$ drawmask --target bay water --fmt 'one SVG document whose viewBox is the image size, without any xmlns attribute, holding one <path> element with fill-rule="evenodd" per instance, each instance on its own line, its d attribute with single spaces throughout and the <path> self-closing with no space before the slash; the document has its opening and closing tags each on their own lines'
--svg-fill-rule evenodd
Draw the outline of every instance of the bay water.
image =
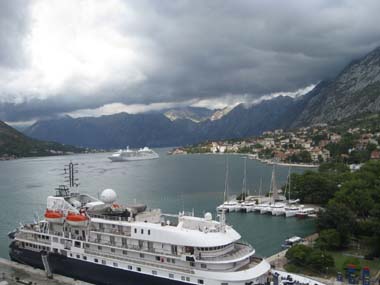
<svg viewBox="0 0 380 285">
<path fill-rule="evenodd" d="M 176 214 L 180 211 L 194 211 L 196 215 L 203 215 L 207 212 L 211 212 L 215 218 L 216 212 L 216 207 L 223 202 L 226 155 L 166 155 L 168 149 L 157 149 L 160 159 L 128 162 L 112 162 L 108 159 L 109 153 L 88 154 L 20 159 L 11 161 L 0 161 L 0 257 L 8 258 L 8 242 L 7 233 L 17 227 L 20 223 L 30 222 L 42 217 L 46 207 L 46 200 L 47 196 L 56 194 L 54 188 L 61 184 L 65 184 L 63 167 L 70 162 L 77 163 L 79 185 L 78 190 L 97 197 L 102 190 L 108 188 L 114 189 L 118 195 L 118 204 L 144 203 L 150 208 L 161 208 L 163 212 Z M 241 234 L 243 239 L 254 246 L 259 256 L 269 256 L 279 251 L 281 245 L 286 238 L 294 235 L 305 236 L 314 232 L 315 226 L 313 219 L 301 220 L 294 218 L 276 217 L 254 213 L 229 213 L 227 217 L 227 223 L 231 225 Z M 258 193 L 261 178 L 263 192 L 268 192 L 271 178 L 272 166 L 253 160 L 247 160 L 247 186 L 251 194 Z M 241 155 L 229 155 L 229 183 L 230 194 L 240 194 L 242 187 L 244 162 Z M 288 173 L 288 167 L 276 166 L 276 179 L 279 185 L 283 185 L 286 181 Z M 303 168 L 293 168 L 292 172 L 303 172 Z"/>
</svg>

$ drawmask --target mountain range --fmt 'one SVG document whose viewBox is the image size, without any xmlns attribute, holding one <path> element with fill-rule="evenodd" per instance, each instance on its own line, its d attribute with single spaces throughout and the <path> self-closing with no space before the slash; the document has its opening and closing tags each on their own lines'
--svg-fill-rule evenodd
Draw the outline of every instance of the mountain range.
<svg viewBox="0 0 380 285">
<path fill-rule="evenodd" d="M 47 120 L 39 121 L 23 131 L 26 135 L 39 139 L 86 147 L 103 148 L 112 148 L 148 146 L 154 147 L 184 145 L 191 144 L 206 140 L 212 140 L 247 137 L 260 134 L 266 130 L 294 128 L 319 123 L 335 123 L 360 114 L 375 113 L 380 112 L 380 47 L 362 58 L 354 61 L 345 68 L 334 79 L 322 81 L 311 91 L 305 95 L 296 98 L 281 96 L 252 105 L 241 104 L 221 110 L 212 111 L 204 108 L 194 108 L 190 107 L 165 110 L 161 112 L 134 114 L 121 113 L 107 116 L 74 118 L 68 116 Z"/>
</svg>

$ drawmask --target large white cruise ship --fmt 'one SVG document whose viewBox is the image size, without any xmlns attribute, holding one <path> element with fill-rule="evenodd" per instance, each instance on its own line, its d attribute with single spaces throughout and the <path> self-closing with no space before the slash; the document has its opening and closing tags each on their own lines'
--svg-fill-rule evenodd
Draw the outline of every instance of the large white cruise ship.
<svg viewBox="0 0 380 285">
<path fill-rule="evenodd" d="M 109 158 L 112 162 L 132 161 L 137 160 L 142 160 L 155 159 L 159 158 L 159 156 L 156 152 L 151 149 L 147 147 L 141 148 L 137 150 L 132 150 L 127 147 L 127 149 L 121 149 L 111 155 Z"/>
<path fill-rule="evenodd" d="M 267 284 L 270 267 L 269 263 L 255 255 L 255 250 L 248 244 L 241 241 L 241 236 L 230 226 L 226 224 L 224 212 L 219 216 L 219 221 L 213 220 L 211 213 L 206 213 L 203 218 L 185 214 L 171 215 L 162 214 L 159 209 L 147 210 L 145 206 L 123 206 L 117 203 L 117 195 L 112 189 L 105 189 L 98 199 L 72 190 L 76 183 L 74 177 L 74 166 L 71 162 L 68 169 L 70 187 L 61 186 L 56 189 L 56 195 L 47 197 L 47 207 L 44 219 L 30 224 L 24 224 L 8 235 L 11 239 L 10 250 L 10 258 L 15 261 L 43 269 L 49 274 L 60 274 L 96 284 L 152 285 L 159 284 L 193 284 L 226 285 Z"/>
</svg>

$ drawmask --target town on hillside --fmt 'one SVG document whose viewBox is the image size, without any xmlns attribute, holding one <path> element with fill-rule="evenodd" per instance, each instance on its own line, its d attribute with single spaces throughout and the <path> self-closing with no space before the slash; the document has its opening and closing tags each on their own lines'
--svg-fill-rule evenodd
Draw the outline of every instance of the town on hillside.
<svg viewBox="0 0 380 285">
<path fill-rule="evenodd" d="M 236 153 L 249 154 L 250 158 L 261 160 L 268 163 L 286 163 L 298 165 L 303 165 L 316 166 L 323 162 L 342 162 L 350 165 L 353 170 L 359 167 L 362 163 L 371 159 L 380 159 L 380 131 L 367 128 L 350 128 L 343 131 L 335 127 L 330 127 L 326 124 L 318 124 L 309 127 L 305 127 L 290 131 L 286 131 L 279 129 L 272 131 L 264 131 L 261 136 L 242 139 L 238 139 L 218 141 L 209 141 L 194 145 L 174 149 L 169 153 L 174 154 L 203 153 Z"/>
</svg>

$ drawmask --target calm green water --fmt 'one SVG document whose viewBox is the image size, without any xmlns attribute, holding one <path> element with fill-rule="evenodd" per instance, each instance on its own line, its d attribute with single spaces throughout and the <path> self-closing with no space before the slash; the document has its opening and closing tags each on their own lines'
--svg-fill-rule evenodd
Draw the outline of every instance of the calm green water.
<svg viewBox="0 0 380 285">
<path fill-rule="evenodd" d="M 93 154 L 58 157 L 38 158 L 0 162 L 0 199 L 1 203 L 0 220 L 0 257 L 7 257 L 8 245 L 7 233 L 16 227 L 21 222 L 33 221 L 36 215 L 42 217 L 45 209 L 47 196 L 55 193 L 54 188 L 64 182 L 63 173 L 63 166 L 71 161 L 78 163 L 80 186 L 80 191 L 89 193 L 96 197 L 99 192 L 106 188 L 113 188 L 119 195 L 119 203 L 123 204 L 136 202 L 144 202 L 151 208 L 159 208 L 168 213 L 177 213 L 183 209 L 190 212 L 193 208 L 196 214 L 201 215 L 208 210 L 215 215 L 215 207 L 222 202 L 223 198 L 225 171 L 225 155 L 192 155 L 166 156 L 166 149 L 159 150 L 160 158 L 156 160 L 141 161 L 118 163 L 111 163 L 106 157 L 110 154 Z M 243 239 L 251 243 L 256 249 L 259 255 L 268 256 L 278 251 L 282 242 L 291 235 L 299 235 L 304 236 L 313 232 L 315 223 L 311 220 L 300 220 L 249 213 L 235 213 L 227 215 L 227 222 L 242 234 Z M 269 187 L 272 167 L 256 161 L 247 160 L 247 186 L 251 189 L 258 189 L 261 176 L 263 180 L 263 190 L 267 191 Z M 238 194 L 241 190 L 243 175 L 243 159 L 237 155 L 230 155 L 230 192 Z M 277 180 L 280 185 L 285 182 L 288 170 L 284 167 L 277 167 Z"/>
</svg>

